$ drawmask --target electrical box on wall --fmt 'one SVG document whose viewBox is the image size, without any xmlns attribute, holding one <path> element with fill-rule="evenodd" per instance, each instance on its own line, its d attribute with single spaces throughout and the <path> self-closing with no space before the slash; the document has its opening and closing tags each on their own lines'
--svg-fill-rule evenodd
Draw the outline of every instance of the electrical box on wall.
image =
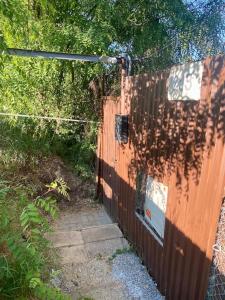
<svg viewBox="0 0 225 300">
<path fill-rule="evenodd" d="M 128 115 L 122 115 L 116 114 L 115 117 L 115 138 L 119 143 L 124 144 L 128 143 Z"/>
<path fill-rule="evenodd" d="M 147 176 L 146 187 L 145 199 L 144 204 L 144 218 L 147 223 L 148 224 L 152 227 L 161 239 L 165 238 L 164 237 L 165 219 L 166 207 L 167 205 L 168 187 L 161 183 L 155 180 L 150 176 Z"/>
</svg>

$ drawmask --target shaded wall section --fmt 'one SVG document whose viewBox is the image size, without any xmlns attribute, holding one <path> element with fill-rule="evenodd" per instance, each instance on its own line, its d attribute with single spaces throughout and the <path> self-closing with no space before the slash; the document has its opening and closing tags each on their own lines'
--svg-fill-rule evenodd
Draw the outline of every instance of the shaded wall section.
<svg viewBox="0 0 225 300">
<path fill-rule="evenodd" d="M 204 60 L 204 65 L 200 101 L 167 101 L 167 82 L 169 71 L 123 78 L 121 98 L 108 97 L 104 99 L 103 122 L 99 138 L 98 159 L 99 163 L 98 174 L 98 186 L 99 192 L 108 211 L 135 247 L 156 282 L 161 292 L 166 295 L 166 299 L 200 300 L 205 298 L 207 287 L 212 254 L 225 184 L 225 62 L 224 55 Z M 164 184 L 168 186 L 168 197 L 164 241 L 162 246 L 137 215 L 135 210 L 136 186 L 136 177 L 139 172 L 143 172 Z M 129 114 L 129 143 L 121 144 L 115 141 L 115 117 L 116 113 Z"/>
<path fill-rule="evenodd" d="M 207 293 L 207 300 L 220 300 L 225 299 L 225 199 L 224 197 L 221 209 L 221 210 L 217 233 L 216 237 L 216 241 L 213 247 L 213 256 L 210 273 L 209 279 L 209 283 Z"/>
</svg>

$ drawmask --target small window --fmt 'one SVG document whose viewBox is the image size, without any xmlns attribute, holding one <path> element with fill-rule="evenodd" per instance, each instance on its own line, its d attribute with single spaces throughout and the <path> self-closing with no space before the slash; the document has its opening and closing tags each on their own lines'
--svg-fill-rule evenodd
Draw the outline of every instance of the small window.
<svg viewBox="0 0 225 300">
<path fill-rule="evenodd" d="M 157 240 L 162 242 L 164 238 L 165 221 L 165 217 L 167 201 L 168 191 L 168 187 L 162 183 L 156 181 L 153 177 L 140 173 L 137 178 L 137 186 L 136 205 L 136 209 L 137 215 L 141 220 L 150 230 L 157 239 Z"/>
<path fill-rule="evenodd" d="M 128 143 L 128 115 L 117 115 L 119 114 L 115 115 L 115 138 L 120 144 L 124 144 Z"/>
</svg>

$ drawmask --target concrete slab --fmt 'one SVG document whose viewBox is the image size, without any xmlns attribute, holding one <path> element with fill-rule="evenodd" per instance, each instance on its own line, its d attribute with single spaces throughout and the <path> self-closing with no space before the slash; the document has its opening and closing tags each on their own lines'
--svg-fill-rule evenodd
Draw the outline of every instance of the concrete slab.
<svg viewBox="0 0 225 300">
<path fill-rule="evenodd" d="M 91 258 L 99 256 L 111 256 L 117 251 L 115 250 L 126 248 L 124 247 L 128 247 L 128 245 L 127 241 L 123 238 L 116 238 L 112 239 L 100 241 L 92 242 L 86 244 L 86 248 L 88 256 Z"/>
<path fill-rule="evenodd" d="M 62 264 L 72 263 L 77 264 L 86 262 L 88 259 L 87 251 L 86 250 L 83 244 L 78 246 L 64 247 L 58 248 L 58 252 L 61 257 L 61 260 Z"/>
<path fill-rule="evenodd" d="M 76 245 L 80 245 L 84 244 L 84 243 L 81 232 L 79 231 L 63 231 L 59 232 L 55 232 L 48 234 L 48 239 L 52 242 L 54 247 L 56 248 L 60 247 Z"/>
<path fill-rule="evenodd" d="M 71 296 L 72 296 L 72 300 L 76 300 L 80 299 L 80 297 L 88 299 L 108 300 L 127 300 L 128 298 L 125 292 L 124 291 L 124 287 L 120 286 L 118 283 L 114 283 L 111 287 L 109 284 L 98 287 L 93 288 L 93 287 L 88 290 L 77 290 L 75 294 L 74 292 Z"/>
<path fill-rule="evenodd" d="M 117 224 L 114 224 L 102 207 L 93 209 L 81 211 L 70 211 L 64 212 L 54 226 L 55 231 L 49 235 L 49 239 L 52 241 L 54 246 L 61 257 L 61 262 L 63 270 L 63 276 L 60 288 L 65 292 L 70 294 L 72 299 L 76 300 L 80 298 L 88 297 L 92 299 L 105 300 L 124 300 L 129 299 L 126 288 L 123 283 L 116 279 L 112 275 L 112 265 L 108 258 L 112 256 L 118 249 L 122 249 L 129 246 L 127 241 L 123 236 Z"/>
<path fill-rule="evenodd" d="M 91 210 L 89 213 L 85 212 L 81 212 L 62 214 L 60 218 L 61 219 L 58 219 L 54 227 L 56 231 L 75 230 L 80 230 L 84 228 L 95 226 L 98 226 L 107 224 L 111 224 L 113 223 L 110 217 L 109 217 L 104 209 L 100 209 L 102 210 Z"/>
<path fill-rule="evenodd" d="M 116 224 L 106 224 L 108 225 L 104 225 L 90 228 L 84 229 L 81 232 L 84 242 L 87 243 L 104 240 L 114 239 L 116 238 L 120 238 L 123 236 L 122 233 Z"/>
<path fill-rule="evenodd" d="M 81 289 L 82 288 L 86 289 L 90 284 L 93 287 L 97 287 L 102 285 L 111 284 L 116 281 L 115 280 L 111 274 L 111 265 L 109 264 L 107 259 L 103 258 L 99 258 L 95 257 L 97 258 L 90 259 L 84 263 L 76 264 L 64 264 L 63 268 L 64 274 L 65 272 L 66 281 L 70 281 L 72 273 L 72 277 L 74 281 L 75 280 L 77 284 L 77 288 Z"/>
</svg>

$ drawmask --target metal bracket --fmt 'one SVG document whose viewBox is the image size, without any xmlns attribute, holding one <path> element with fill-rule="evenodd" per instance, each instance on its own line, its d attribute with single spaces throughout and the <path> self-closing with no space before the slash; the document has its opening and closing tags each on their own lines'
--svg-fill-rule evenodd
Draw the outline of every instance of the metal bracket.
<svg viewBox="0 0 225 300">
<path fill-rule="evenodd" d="M 126 72 L 126 76 L 129 76 L 131 72 L 131 57 L 126 53 L 122 53 L 121 58 L 122 62 L 122 66 L 123 68 Z"/>
</svg>

